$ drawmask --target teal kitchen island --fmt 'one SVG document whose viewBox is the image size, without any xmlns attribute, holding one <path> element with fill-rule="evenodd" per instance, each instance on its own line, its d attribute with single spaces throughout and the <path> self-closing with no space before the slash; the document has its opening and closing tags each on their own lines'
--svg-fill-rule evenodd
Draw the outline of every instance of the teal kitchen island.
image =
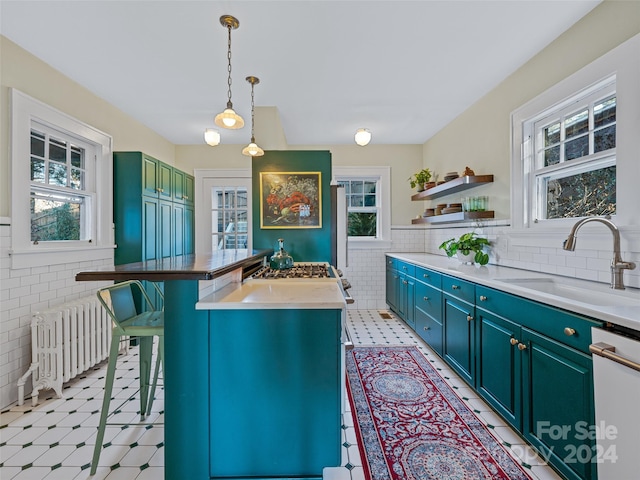
<svg viewBox="0 0 640 480">
<path fill-rule="evenodd" d="M 344 386 L 343 357 L 345 302 L 338 280 L 244 280 L 272 251 L 227 250 L 203 256 L 189 256 L 123 265 L 77 273 L 76 280 L 82 281 L 135 279 L 164 282 L 165 300 L 165 480 L 174 480 L 298 478 L 303 479 L 321 479 L 323 468 L 339 466 L 341 461 L 340 433 Z M 218 289 L 224 278 L 226 285 Z"/>
</svg>

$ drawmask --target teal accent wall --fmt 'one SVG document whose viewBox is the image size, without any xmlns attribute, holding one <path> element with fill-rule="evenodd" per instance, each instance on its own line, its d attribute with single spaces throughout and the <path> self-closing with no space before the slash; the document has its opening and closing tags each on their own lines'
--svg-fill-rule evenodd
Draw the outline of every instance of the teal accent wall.
<svg viewBox="0 0 640 480">
<path fill-rule="evenodd" d="M 288 151 L 267 151 L 263 157 L 253 157 L 252 162 L 253 215 L 252 224 L 254 249 L 276 249 L 278 239 L 283 237 L 285 250 L 291 255 L 296 262 L 324 261 L 331 262 L 331 216 L 330 185 L 332 177 L 331 166 L 331 153 L 327 151 Z M 321 210 L 322 228 L 261 228 L 260 216 L 262 213 L 260 207 L 261 190 L 260 185 L 260 172 L 321 172 Z M 270 192 L 262 193 L 265 197 Z"/>
</svg>

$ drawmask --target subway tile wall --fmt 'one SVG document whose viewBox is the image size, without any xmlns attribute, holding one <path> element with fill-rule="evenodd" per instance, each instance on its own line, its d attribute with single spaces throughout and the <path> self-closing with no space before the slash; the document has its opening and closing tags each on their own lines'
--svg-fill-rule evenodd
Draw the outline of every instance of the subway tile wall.
<svg viewBox="0 0 640 480">
<path fill-rule="evenodd" d="M 17 381 L 29 368 L 31 361 L 31 313 L 91 294 L 108 282 L 75 282 L 75 274 L 79 271 L 109 264 L 109 261 L 92 262 L 78 262 L 56 265 L 45 265 L 32 268 L 12 269 L 9 255 L 11 236 L 11 228 L 7 221 L 0 225 L 0 408 L 5 408 L 17 400 Z M 31 392 L 31 377 L 25 385 L 25 393 Z"/>
<path fill-rule="evenodd" d="M 103 284 L 91 282 L 75 282 L 74 276 L 77 271 L 109 263 L 81 262 L 15 270 L 10 270 L 10 224 L 0 225 L 0 408 L 4 408 L 17 400 L 16 382 L 29 367 L 31 360 L 31 338 L 30 325 L 32 312 L 68 301 L 92 293 Z M 392 231 L 392 244 L 390 248 L 350 250 L 349 255 L 350 266 L 342 270 L 352 285 L 351 293 L 356 302 L 348 307 L 354 309 L 386 309 L 385 296 L 385 264 L 384 257 L 386 252 L 424 252 L 445 255 L 438 247 L 444 240 L 457 236 L 473 227 L 468 226 L 452 228 L 417 228 L 409 226 L 393 226 Z M 544 272 L 606 283 L 610 281 L 609 266 L 612 254 L 610 250 L 589 250 L 581 249 L 568 253 L 559 248 L 509 245 L 508 226 L 488 224 L 482 226 L 482 231 L 493 243 L 491 254 L 491 263 L 518 268 Z M 622 251 L 623 259 L 634 262 L 639 266 L 634 270 L 625 272 L 625 285 L 640 289 L 640 244 L 636 252 Z M 26 384 L 25 392 L 30 392 L 30 380 Z"/>
<path fill-rule="evenodd" d="M 445 253 L 437 247 L 445 240 L 458 236 L 475 227 L 467 225 L 463 227 L 426 228 L 414 228 L 403 226 L 392 226 L 392 247 L 387 249 L 349 250 L 349 268 L 343 268 L 344 277 L 349 279 L 352 286 L 351 293 L 356 302 L 348 308 L 359 309 L 387 309 L 385 298 L 384 256 L 386 252 L 425 252 L 440 255 Z M 480 231 L 491 240 L 490 263 L 498 265 L 553 274 L 606 283 L 610 282 L 610 264 L 612 256 L 611 250 L 598 250 L 578 249 L 574 252 L 567 252 L 560 247 L 556 248 L 510 245 L 508 225 L 500 225 L 495 223 L 482 225 Z M 625 285 L 629 287 L 640 288 L 640 241 L 634 251 L 622 251 L 622 259 L 636 263 L 636 269 L 624 272 Z"/>
</svg>

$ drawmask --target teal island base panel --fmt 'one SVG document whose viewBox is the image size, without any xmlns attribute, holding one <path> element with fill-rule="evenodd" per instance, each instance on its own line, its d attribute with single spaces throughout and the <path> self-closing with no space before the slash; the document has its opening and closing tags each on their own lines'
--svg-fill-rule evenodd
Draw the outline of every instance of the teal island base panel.
<svg viewBox="0 0 640 480">
<path fill-rule="evenodd" d="M 342 309 L 210 310 L 194 310 L 198 299 L 198 282 L 191 280 L 171 280 L 165 282 L 165 480 L 204 480 L 214 478 L 257 479 L 322 479 L 322 468 L 339 466 L 341 462 L 342 354 L 341 343 Z"/>
</svg>

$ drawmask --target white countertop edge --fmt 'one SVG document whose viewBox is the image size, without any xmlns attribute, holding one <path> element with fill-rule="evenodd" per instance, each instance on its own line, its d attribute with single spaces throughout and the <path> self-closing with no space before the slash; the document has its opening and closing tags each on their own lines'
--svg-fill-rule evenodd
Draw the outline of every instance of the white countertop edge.
<svg viewBox="0 0 640 480">
<path fill-rule="evenodd" d="M 310 287 L 314 284 L 314 280 L 295 279 L 287 280 L 281 279 L 279 280 L 251 280 L 246 283 L 240 283 L 236 282 L 228 284 L 215 292 L 200 299 L 195 306 L 196 310 L 233 310 L 244 309 L 248 310 L 271 309 L 346 309 L 346 301 L 337 282 L 333 279 L 333 291 L 320 297 L 305 296 L 293 301 L 289 300 L 284 301 L 276 294 L 267 301 L 225 301 L 226 297 L 241 291 L 245 285 L 249 286 L 253 283 L 264 284 L 271 282 L 275 285 L 284 285 L 288 282 L 294 282 L 298 287 L 307 283 Z M 329 286 L 326 279 L 318 280 L 325 286 Z"/>
<path fill-rule="evenodd" d="M 515 278 L 553 278 L 580 288 L 593 289 L 602 292 L 609 288 L 606 284 L 545 273 L 494 265 L 479 266 L 463 264 L 456 259 L 437 255 L 422 253 L 387 253 L 388 256 L 402 260 L 449 275 L 545 304 L 590 317 L 640 331 L 640 289 L 628 288 L 624 291 L 616 294 L 623 295 L 627 298 L 638 298 L 638 306 L 604 306 L 587 304 L 571 299 L 538 291 L 521 286 L 509 284 L 498 279 Z"/>
</svg>

